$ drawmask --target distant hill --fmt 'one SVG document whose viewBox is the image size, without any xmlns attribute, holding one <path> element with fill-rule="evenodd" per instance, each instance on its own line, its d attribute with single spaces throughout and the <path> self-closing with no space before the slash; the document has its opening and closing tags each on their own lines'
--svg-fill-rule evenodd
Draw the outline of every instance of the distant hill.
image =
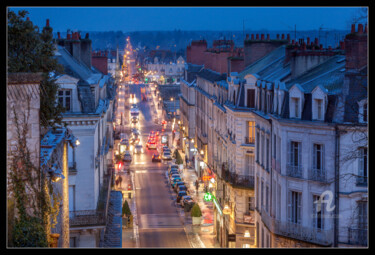
<svg viewBox="0 0 375 255">
<path fill-rule="evenodd" d="M 312 42 L 315 37 L 320 39 L 320 43 L 325 47 L 331 46 L 336 47 L 349 31 L 339 30 L 324 30 L 319 32 L 318 30 L 304 31 L 275 31 L 245 31 L 245 33 L 242 31 L 192 31 L 175 30 L 171 31 L 141 31 L 125 33 L 121 31 L 110 31 L 106 32 L 88 31 L 81 31 L 81 35 L 83 36 L 88 32 L 92 42 L 92 46 L 93 50 L 106 49 L 111 48 L 115 50 L 118 44 L 119 49 L 124 49 L 126 36 L 130 36 L 131 42 L 134 49 L 138 47 L 140 49 L 167 49 L 173 51 L 186 51 L 186 46 L 193 40 L 205 39 L 208 43 L 208 47 L 211 47 L 213 40 L 224 39 L 232 39 L 235 43 L 235 47 L 243 47 L 243 42 L 245 34 L 270 34 L 271 39 L 276 38 L 276 34 L 290 34 L 291 39 L 307 38 L 309 36 Z M 66 33 L 61 33 L 61 37 L 66 37 Z"/>
</svg>

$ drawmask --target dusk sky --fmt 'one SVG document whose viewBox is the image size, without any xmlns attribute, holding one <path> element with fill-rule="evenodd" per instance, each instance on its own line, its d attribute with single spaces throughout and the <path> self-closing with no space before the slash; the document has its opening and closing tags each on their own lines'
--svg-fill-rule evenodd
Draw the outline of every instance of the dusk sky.
<svg viewBox="0 0 375 255">
<path fill-rule="evenodd" d="M 294 30 L 295 23 L 298 30 L 317 30 L 322 24 L 324 28 L 335 29 L 350 30 L 351 20 L 353 16 L 359 9 L 358 7 L 23 7 L 18 6 L 15 8 L 9 7 L 15 11 L 22 9 L 29 11 L 29 16 L 35 25 L 41 27 L 45 26 L 46 19 L 50 19 L 50 24 L 55 31 L 66 32 L 67 29 L 89 31 L 118 31 L 129 32 L 136 31 L 169 30 L 179 29 L 184 30 L 215 30 L 219 31 L 232 30 L 242 31 L 244 23 L 246 30 Z"/>
</svg>

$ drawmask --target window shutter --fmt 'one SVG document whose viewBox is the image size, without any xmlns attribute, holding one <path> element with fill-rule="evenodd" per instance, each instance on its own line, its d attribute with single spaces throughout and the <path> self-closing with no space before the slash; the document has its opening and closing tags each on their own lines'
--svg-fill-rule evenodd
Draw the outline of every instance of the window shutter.
<svg viewBox="0 0 375 255">
<path fill-rule="evenodd" d="M 363 168 L 364 164 L 364 151 L 361 147 L 359 155 L 359 163 L 358 170 L 359 170 L 358 174 L 360 177 L 364 176 L 364 166 Z"/>
<path fill-rule="evenodd" d="M 288 195 L 288 200 L 287 217 L 289 222 L 292 222 L 292 203 L 291 205 L 292 201 L 292 192 L 290 191 L 288 191 L 287 197 Z"/>
<path fill-rule="evenodd" d="M 313 195 L 313 225 L 314 229 L 316 227 L 317 215 L 317 204 L 314 202 L 317 200 L 317 196 Z"/>
<path fill-rule="evenodd" d="M 302 165 L 301 158 L 302 160 L 302 152 L 301 154 L 302 148 L 300 141 L 298 144 L 297 142 L 298 148 L 297 146 L 298 150 L 298 164 L 297 164 L 299 167 L 299 169 Z"/>
<path fill-rule="evenodd" d="M 289 164 L 291 165 L 293 161 L 293 157 L 292 148 L 291 143 L 292 145 L 292 141 L 288 141 L 288 150 L 287 148 L 288 154 L 288 164 Z"/>
<path fill-rule="evenodd" d="M 321 145 L 322 149 L 321 147 L 321 172 L 323 175 L 324 177 L 325 175 L 325 146 L 323 145 Z"/>
<path fill-rule="evenodd" d="M 312 168 L 312 173 L 316 173 L 315 172 L 317 168 L 317 159 L 316 155 L 317 151 L 317 147 L 316 144 L 313 144 L 313 162 L 312 166 L 313 170 Z"/>
<path fill-rule="evenodd" d="M 301 224 L 302 206 L 302 195 L 301 193 L 297 193 L 297 223 L 300 224 Z"/>
</svg>

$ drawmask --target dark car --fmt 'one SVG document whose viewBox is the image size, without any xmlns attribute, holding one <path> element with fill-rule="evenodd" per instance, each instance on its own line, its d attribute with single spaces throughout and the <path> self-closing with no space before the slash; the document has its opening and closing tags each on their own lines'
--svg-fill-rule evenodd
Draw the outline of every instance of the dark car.
<svg viewBox="0 0 375 255">
<path fill-rule="evenodd" d="M 182 197 L 188 195 L 187 192 L 188 191 L 181 191 L 179 192 L 178 192 L 176 200 L 177 203 L 179 203 Z"/>
<path fill-rule="evenodd" d="M 161 162 L 161 158 L 159 154 L 158 153 L 154 153 L 152 157 L 152 162 Z"/>
<path fill-rule="evenodd" d="M 177 189 L 176 187 L 177 193 L 181 191 L 187 191 L 187 187 L 184 185 L 177 186 L 176 184 Z"/>
<path fill-rule="evenodd" d="M 180 182 L 177 182 L 174 188 L 175 192 L 179 186 L 182 186 L 186 184 L 182 181 L 178 181 Z"/>
<path fill-rule="evenodd" d="M 180 201 L 181 206 L 184 207 L 188 205 L 190 205 L 191 208 L 194 204 L 195 203 L 193 199 L 189 196 L 184 196 Z"/>
<path fill-rule="evenodd" d="M 173 169 L 174 170 L 169 171 L 169 176 L 173 175 L 174 174 L 179 174 L 179 172 L 178 171 Z"/>
<path fill-rule="evenodd" d="M 179 174 L 178 173 L 176 174 L 172 174 L 170 177 L 171 182 L 173 179 L 177 177 L 180 178 L 181 178 Z"/>
<path fill-rule="evenodd" d="M 175 187 L 176 183 L 180 181 L 181 181 L 183 180 L 179 177 L 175 177 L 177 178 L 174 178 L 171 182 L 172 187 Z"/>
</svg>

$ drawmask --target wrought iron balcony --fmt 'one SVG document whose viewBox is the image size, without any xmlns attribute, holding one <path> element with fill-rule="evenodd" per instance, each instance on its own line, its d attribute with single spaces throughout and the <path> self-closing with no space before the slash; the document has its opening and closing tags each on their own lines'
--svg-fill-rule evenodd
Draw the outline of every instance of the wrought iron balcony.
<svg viewBox="0 0 375 255">
<path fill-rule="evenodd" d="M 311 227 L 307 227 L 300 224 L 278 220 L 272 217 L 262 208 L 261 213 L 261 218 L 263 222 L 271 232 L 275 234 L 280 235 L 291 238 L 297 239 L 302 241 L 309 242 L 324 246 L 328 246 L 332 244 L 333 233 L 331 229 L 329 230 L 319 229 Z"/>
<path fill-rule="evenodd" d="M 70 211 L 69 214 L 69 221 L 70 227 L 75 227 L 92 226 L 105 225 L 106 223 L 105 215 L 104 211 L 90 210 L 81 210 L 77 211 Z"/>
<path fill-rule="evenodd" d="M 303 178 L 303 169 L 301 165 L 295 166 L 296 165 L 287 164 L 286 168 L 287 172 L 287 176 L 298 178 Z"/>
<path fill-rule="evenodd" d="M 325 183 L 327 182 L 326 173 L 327 172 L 323 169 L 319 169 L 311 168 L 308 173 L 309 177 L 309 180 L 317 181 Z"/>
<path fill-rule="evenodd" d="M 356 245 L 361 246 L 368 246 L 367 239 L 367 229 L 352 228 L 348 228 L 348 244 Z"/>
<path fill-rule="evenodd" d="M 254 176 L 248 175 L 239 175 L 230 171 L 229 170 L 229 169 L 222 168 L 222 178 L 227 182 L 231 184 L 235 187 L 245 188 L 249 188 L 253 189 L 254 187 Z"/>
<path fill-rule="evenodd" d="M 255 143 L 255 137 L 245 137 L 245 144 L 249 144 L 254 145 Z"/>
</svg>

